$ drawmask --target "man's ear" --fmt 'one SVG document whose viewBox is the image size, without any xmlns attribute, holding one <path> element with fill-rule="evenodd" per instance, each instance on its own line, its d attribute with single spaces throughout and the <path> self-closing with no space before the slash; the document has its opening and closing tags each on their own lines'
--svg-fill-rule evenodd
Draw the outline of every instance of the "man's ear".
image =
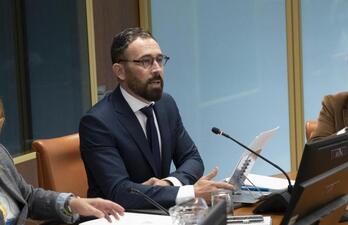
<svg viewBox="0 0 348 225">
<path fill-rule="evenodd" d="M 114 73 L 119 80 L 124 81 L 125 79 L 125 70 L 123 65 L 119 63 L 115 63 L 112 65 L 112 69 Z"/>
</svg>

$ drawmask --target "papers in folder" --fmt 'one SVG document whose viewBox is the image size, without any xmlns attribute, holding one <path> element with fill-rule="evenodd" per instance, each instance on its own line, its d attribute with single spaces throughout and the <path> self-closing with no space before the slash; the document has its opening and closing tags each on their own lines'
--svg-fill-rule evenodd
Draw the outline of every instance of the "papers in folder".
<svg viewBox="0 0 348 225">
<path fill-rule="evenodd" d="M 267 176 L 254 174 L 249 174 L 247 177 L 249 178 L 245 180 L 244 185 L 240 188 L 244 190 L 248 189 L 252 191 L 271 192 L 278 192 L 286 190 L 288 187 L 288 183 L 287 179 Z M 291 180 L 292 185 L 294 185 L 295 181 Z M 251 180 L 253 184 L 250 183 Z"/>
<path fill-rule="evenodd" d="M 111 216 L 112 220 L 112 223 L 110 223 L 104 218 L 97 219 L 81 223 L 79 224 L 82 225 L 172 225 L 172 221 L 170 216 L 158 215 L 149 214 L 137 213 L 133 213 L 125 212 L 124 216 L 121 217 L 120 220 L 116 220 L 115 218 Z"/>
<path fill-rule="evenodd" d="M 229 181 L 229 183 L 233 184 L 236 189 L 239 190 L 243 184 L 247 176 L 250 172 L 255 163 L 257 156 L 247 150 L 245 150 L 242 155 Z M 249 146 L 249 148 L 256 152 L 260 154 L 261 150 L 265 147 L 266 143 L 270 140 L 279 128 L 280 127 L 276 127 L 276 128 L 266 131 L 262 132 L 258 135 L 255 138 Z"/>
<path fill-rule="evenodd" d="M 249 178 L 247 177 L 255 163 L 257 156 L 253 153 L 247 150 L 245 150 L 242 155 L 236 167 L 235 168 L 233 173 L 228 182 L 234 185 L 236 192 L 234 192 L 233 199 L 234 202 L 247 203 L 256 203 L 260 199 L 266 195 L 270 194 L 270 192 L 263 192 L 259 191 L 255 192 L 251 192 L 250 189 L 244 190 L 242 188 L 244 182 Z M 256 153 L 260 154 L 261 150 L 266 146 L 266 144 L 273 136 L 280 127 L 275 128 L 267 131 L 262 132 L 258 135 L 255 138 L 249 146 L 249 148 L 256 152 Z M 251 183 L 253 183 L 250 179 Z"/>
</svg>

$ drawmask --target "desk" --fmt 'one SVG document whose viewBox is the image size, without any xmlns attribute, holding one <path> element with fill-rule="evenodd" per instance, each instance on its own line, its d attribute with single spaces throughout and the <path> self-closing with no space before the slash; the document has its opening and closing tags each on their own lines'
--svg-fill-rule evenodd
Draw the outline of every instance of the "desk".
<svg viewBox="0 0 348 225">
<path fill-rule="evenodd" d="M 235 213 L 235 215 L 249 215 L 253 214 L 254 207 L 255 209 L 257 205 L 258 204 L 250 206 L 248 206 L 239 208 L 234 211 Z M 271 216 L 272 218 L 272 225 L 280 225 L 281 222 L 283 217 L 283 214 L 263 214 L 266 216 Z M 290 174 L 289 172 L 290 179 L 292 179 L 296 178 L 296 172 L 291 172 Z M 345 223 L 338 223 L 338 225 L 348 225 L 348 222 L 343 222 Z M 284 175 L 280 175 L 276 177 L 281 177 Z"/>
</svg>

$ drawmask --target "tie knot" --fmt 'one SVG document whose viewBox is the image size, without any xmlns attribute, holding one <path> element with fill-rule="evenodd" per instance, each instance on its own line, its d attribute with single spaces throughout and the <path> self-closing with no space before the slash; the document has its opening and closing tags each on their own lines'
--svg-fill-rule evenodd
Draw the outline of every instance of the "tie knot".
<svg viewBox="0 0 348 225">
<path fill-rule="evenodd" d="M 153 117 L 153 105 L 150 105 L 141 109 L 140 110 L 141 112 L 145 114 L 147 118 L 149 118 Z"/>
</svg>

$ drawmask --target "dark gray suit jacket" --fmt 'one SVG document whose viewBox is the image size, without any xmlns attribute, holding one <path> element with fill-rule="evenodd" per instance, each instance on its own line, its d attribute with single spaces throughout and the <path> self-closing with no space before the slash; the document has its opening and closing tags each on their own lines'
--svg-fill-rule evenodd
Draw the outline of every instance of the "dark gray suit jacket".
<svg viewBox="0 0 348 225">
<path fill-rule="evenodd" d="M 195 183 L 203 174 L 204 168 L 203 163 L 196 147 L 184 127 L 176 104 L 172 97 L 164 93 L 161 99 L 155 103 L 154 108 L 161 134 L 162 152 L 162 166 L 161 177 L 156 172 L 154 163 L 146 137 L 137 118 L 124 98 L 118 86 L 114 91 L 99 102 L 81 119 L 79 132 L 80 136 L 80 149 L 87 173 L 89 186 L 88 197 L 103 197 L 114 201 L 127 208 L 152 208 L 152 206 L 141 197 L 127 193 L 129 187 L 135 188 L 146 194 L 164 206 L 169 207 L 175 204 L 178 188 L 173 186 L 164 187 L 144 185 L 140 184 L 152 177 L 163 178 L 169 176 L 175 177 L 185 185 Z M 175 172 L 170 173 L 171 162 L 173 162 L 176 168 Z"/>
<path fill-rule="evenodd" d="M 19 225 L 24 224 L 27 217 L 34 219 L 43 220 L 51 219 L 60 220 L 59 210 L 56 210 L 56 200 L 59 194 L 55 192 L 51 191 L 47 191 L 40 188 L 35 188 L 25 182 L 23 178 L 18 172 L 15 167 L 11 157 L 8 152 L 4 146 L 0 144 L 0 184 L 5 191 L 7 191 L 8 195 L 12 197 L 18 204 L 20 211 L 19 217 L 15 223 Z"/>
</svg>

